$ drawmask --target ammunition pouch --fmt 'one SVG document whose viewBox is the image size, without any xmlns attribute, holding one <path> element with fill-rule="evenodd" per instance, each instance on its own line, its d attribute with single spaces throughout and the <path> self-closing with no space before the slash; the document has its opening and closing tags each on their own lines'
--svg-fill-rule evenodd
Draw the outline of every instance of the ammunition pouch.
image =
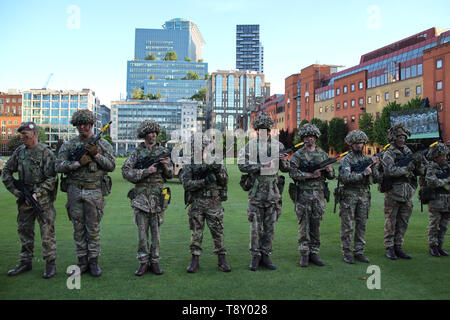
<svg viewBox="0 0 450 320">
<path fill-rule="evenodd" d="M 219 192 L 219 196 L 221 201 L 224 202 L 222 201 L 226 201 L 228 200 L 227 193 L 227 187 L 225 187 L 227 186 L 223 187 L 218 190 Z"/>
<path fill-rule="evenodd" d="M 101 187 L 102 195 L 105 196 L 109 195 L 111 193 L 112 183 L 111 177 L 107 176 L 109 175 L 104 175 L 102 178 L 101 183 Z"/>
<path fill-rule="evenodd" d="M 136 197 L 137 193 L 135 188 L 131 188 L 133 189 L 130 189 L 127 195 L 127 197 L 131 200 L 132 200 Z"/>
<path fill-rule="evenodd" d="M 297 189 L 295 183 L 290 183 L 289 186 L 289 195 L 292 201 L 296 202 L 297 198 Z"/>
<path fill-rule="evenodd" d="M 419 198 L 422 204 L 427 204 L 430 202 L 428 201 L 436 200 L 437 197 L 436 194 L 435 190 L 429 187 L 424 187 L 424 186 L 420 188 L 419 193 Z"/>
<path fill-rule="evenodd" d="M 244 191 L 250 191 L 254 184 L 255 180 L 255 176 L 249 174 L 245 174 L 241 176 L 240 185 Z"/>
<path fill-rule="evenodd" d="M 393 186 L 393 182 L 392 179 L 387 178 L 383 177 L 382 181 L 379 184 L 379 192 L 384 193 L 389 191 L 392 190 Z"/>
</svg>

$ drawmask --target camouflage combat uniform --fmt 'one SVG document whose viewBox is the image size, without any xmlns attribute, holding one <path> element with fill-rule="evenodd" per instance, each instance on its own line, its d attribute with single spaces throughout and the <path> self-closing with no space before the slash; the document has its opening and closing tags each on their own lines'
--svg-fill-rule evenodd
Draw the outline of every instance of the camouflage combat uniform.
<svg viewBox="0 0 450 320">
<path fill-rule="evenodd" d="M 439 255 L 447 255 L 441 251 L 443 251 L 442 247 L 444 242 L 445 236 L 447 230 L 450 213 L 450 193 L 447 178 L 440 179 L 435 175 L 445 172 L 448 174 L 450 171 L 450 166 L 447 160 L 446 164 L 440 165 L 434 161 L 430 161 L 427 166 L 425 179 L 427 187 L 430 187 L 435 195 L 436 199 L 430 200 L 428 204 L 429 212 L 428 241 L 431 249 L 438 250 Z M 445 145 L 441 144 L 441 148 L 447 148 Z"/>
<path fill-rule="evenodd" d="M 64 173 L 67 177 L 67 200 L 66 207 L 69 218 L 72 222 L 74 229 L 74 237 L 76 248 L 76 254 L 79 260 L 87 258 L 90 261 L 96 261 L 100 253 L 100 223 L 103 216 L 105 204 L 104 197 L 102 190 L 102 182 L 108 172 L 112 172 L 115 168 L 115 160 L 112 147 L 109 142 L 102 138 L 96 144 L 99 151 L 98 160 L 94 159 L 87 165 L 76 168 L 74 166 L 75 161 L 71 159 L 70 151 L 78 147 L 85 146 L 92 141 L 92 138 L 85 139 L 78 136 L 65 142 L 61 147 L 59 151 L 55 167 L 57 172 Z M 75 113 L 72 118 L 72 123 L 75 127 L 77 124 L 76 120 L 88 113 L 93 114 L 88 110 L 80 110 Z M 89 118 L 89 121 L 94 121 Z"/>
<path fill-rule="evenodd" d="M 379 178 L 379 172 L 377 166 L 372 166 L 372 173 L 369 175 L 364 175 L 364 172 L 356 172 L 351 168 L 362 162 L 369 160 L 370 158 L 363 154 L 359 154 L 351 151 L 343 157 L 340 163 L 338 181 L 343 184 L 343 191 L 339 202 L 340 208 L 339 214 L 341 219 L 341 242 L 342 252 L 345 256 L 351 254 L 352 235 L 354 231 L 354 248 L 353 252 L 356 256 L 364 254 L 366 225 L 369 213 L 371 196 L 370 189 L 370 184 L 378 182 Z"/>
<path fill-rule="evenodd" d="M 413 210 L 413 198 L 417 185 L 416 175 L 424 175 L 424 168 L 422 164 L 414 161 L 410 162 L 407 166 L 401 167 L 397 165 L 396 161 L 405 155 L 412 154 L 412 152 L 405 144 L 401 150 L 392 143 L 389 147 L 383 154 L 381 162 L 383 169 L 383 180 L 388 179 L 392 180 L 392 189 L 385 192 L 384 209 L 385 218 L 384 233 L 384 245 L 389 255 L 392 256 L 389 252 L 395 251 L 396 256 L 398 256 L 409 259 L 409 255 L 403 252 L 402 246 L 404 237 L 408 226 L 408 222 Z M 392 141 L 395 135 L 402 135 L 409 136 L 409 131 L 405 128 L 392 130 L 390 141 Z"/>
<path fill-rule="evenodd" d="M 251 224 L 249 249 L 252 257 L 252 266 L 249 268 L 253 271 L 257 269 L 259 262 L 255 264 L 255 259 L 262 259 L 263 263 L 270 269 L 275 269 L 269 258 L 272 253 L 272 244 L 274 236 L 274 229 L 275 223 L 281 215 L 282 209 L 282 190 L 279 190 L 279 179 L 278 170 L 270 170 L 263 172 L 263 165 L 258 157 L 260 144 L 258 137 L 251 140 L 240 150 L 239 155 L 238 167 L 240 171 L 249 175 L 254 182 L 248 194 L 248 201 L 247 218 Z M 269 116 L 264 113 L 260 113 L 254 120 L 253 126 L 255 130 L 264 129 L 270 130 L 273 126 L 273 122 Z M 270 152 L 272 143 L 277 146 L 280 153 L 285 149 L 283 144 L 272 137 L 267 142 L 267 151 Z M 278 169 L 284 172 L 289 172 L 289 164 L 288 160 L 279 160 L 277 154 Z M 257 157 L 252 156 L 255 153 Z"/>
<path fill-rule="evenodd" d="M 2 180 L 8 190 L 13 193 L 16 189 L 13 183 L 13 173 L 18 171 L 19 180 L 26 185 L 32 194 L 36 193 L 38 202 L 45 212 L 39 213 L 29 206 L 24 201 L 18 205 L 18 231 L 22 247 L 19 256 L 21 263 L 32 263 L 34 244 L 34 232 L 35 220 L 37 219 L 40 226 L 40 230 L 42 241 L 43 258 L 47 261 L 53 261 L 57 258 L 56 249 L 56 243 L 54 225 L 56 212 L 53 204 L 56 198 L 57 184 L 57 177 L 54 168 L 55 156 L 48 146 L 39 143 L 35 148 L 29 148 L 24 145 L 19 146 L 7 162 L 3 170 L 2 176 Z"/>
<path fill-rule="evenodd" d="M 171 179 L 173 175 L 173 167 L 170 161 L 169 164 L 158 163 L 156 172 L 150 174 L 147 169 L 139 169 L 135 168 L 135 164 L 140 158 L 149 157 L 158 157 L 168 149 L 156 144 L 149 150 L 143 141 L 127 159 L 122 168 L 122 174 L 124 178 L 136 186 L 130 191 L 129 196 L 133 210 L 136 224 L 138 228 L 138 244 L 137 259 L 142 263 L 158 263 L 160 259 L 159 251 L 160 247 L 160 228 L 163 222 L 164 208 L 163 210 L 162 195 L 163 185 L 167 179 Z M 151 234 L 151 245 L 149 248 L 149 227 Z"/>
</svg>

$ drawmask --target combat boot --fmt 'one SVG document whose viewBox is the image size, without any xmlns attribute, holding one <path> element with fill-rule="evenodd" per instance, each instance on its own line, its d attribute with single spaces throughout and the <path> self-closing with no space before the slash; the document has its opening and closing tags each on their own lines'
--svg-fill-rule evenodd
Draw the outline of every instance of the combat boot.
<svg viewBox="0 0 450 320">
<path fill-rule="evenodd" d="M 156 275 L 162 275 L 164 273 L 162 269 L 161 270 L 158 263 L 151 263 L 150 266 L 150 271 Z"/>
<path fill-rule="evenodd" d="M 356 254 L 355 253 L 354 258 L 357 260 L 364 263 L 370 263 L 369 259 L 364 256 L 364 254 Z"/>
<path fill-rule="evenodd" d="M 82 274 L 88 271 L 89 267 L 88 263 L 88 259 L 87 256 L 81 256 L 83 257 L 78 257 L 78 258 L 79 263 L 77 265 L 80 269 L 80 274 Z"/>
<path fill-rule="evenodd" d="M 146 262 L 142 263 L 141 263 L 138 269 L 137 271 L 136 269 L 135 275 L 137 276 L 141 276 L 145 274 L 148 270 L 148 263 Z"/>
<path fill-rule="evenodd" d="M 102 272 L 98 264 L 98 257 L 93 258 L 89 259 L 89 270 L 91 275 L 95 277 L 97 277 L 101 276 Z"/>
<path fill-rule="evenodd" d="M 447 252 L 442 248 L 442 244 L 443 243 L 439 244 L 438 249 L 440 255 L 443 256 L 448 256 L 448 252 Z"/>
<path fill-rule="evenodd" d="M 386 257 L 392 260 L 397 260 L 398 258 L 395 252 L 393 247 L 391 247 L 386 249 Z"/>
<path fill-rule="evenodd" d="M 430 254 L 435 257 L 439 257 L 441 256 L 437 246 L 431 246 L 430 244 Z"/>
<path fill-rule="evenodd" d="M 223 271 L 224 272 L 229 272 L 231 271 L 231 267 L 227 264 L 224 254 L 219 254 L 218 257 L 218 265 L 219 269 Z"/>
<path fill-rule="evenodd" d="M 411 256 L 406 253 L 401 247 L 402 246 L 395 246 L 394 249 L 396 254 L 399 258 L 406 259 L 411 259 Z"/>
<path fill-rule="evenodd" d="M 344 262 L 348 263 L 349 264 L 354 264 L 355 262 L 353 258 L 350 254 L 344 254 L 343 257 Z"/>
<path fill-rule="evenodd" d="M 43 276 L 44 279 L 48 279 L 53 277 L 54 275 L 55 277 L 56 271 L 55 260 L 51 260 L 53 261 L 46 261 L 46 268 L 44 273 Z"/>
<path fill-rule="evenodd" d="M 274 265 L 270 259 L 269 255 L 265 254 L 262 254 L 262 261 L 263 265 L 264 265 L 270 270 L 276 270 L 276 266 Z"/>
<path fill-rule="evenodd" d="M 252 260 L 250 265 L 249 268 L 251 271 L 255 271 L 259 268 L 259 264 L 261 259 L 261 256 L 257 255 L 253 256 L 252 255 Z"/>
<path fill-rule="evenodd" d="M 8 276 L 15 276 L 24 273 L 24 272 L 32 270 L 32 263 L 30 262 L 20 262 L 20 264 L 13 269 L 8 272 Z"/>
<path fill-rule="evenodd" d="M 195 273 L 199 268 L 199 256 L 197 255 L 192 255 L 191 264 L 188 266 L 187 271 L 189 273 Z"/>
<path fill-rule="evenodd" d="M 325 265 L 323 261 L 320 260 L 317 254 L 310 254 L 309 258 L 311 262 L 318 266 L 323 266 Z"/>
<path fill-rule="evenodd" d="M 301 255 L 300 264 L 301 267 L 308 267 L 309 263 L 309 255 Z"/>
</svg>

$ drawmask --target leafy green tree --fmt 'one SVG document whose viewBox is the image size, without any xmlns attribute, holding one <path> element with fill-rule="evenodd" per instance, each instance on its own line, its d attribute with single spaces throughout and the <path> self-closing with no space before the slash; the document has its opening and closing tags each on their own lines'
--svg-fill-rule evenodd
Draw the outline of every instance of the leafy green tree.
<svg viewBox="0 0 450 320">
<path fill-rule="evenodd" d="M 342 118 L 334 118 L 330 121 L 329 125 L 328 138 L 328 144 L 336 150 L 336 152 L 340 153 L 345 150 L 346 146 L 346 145 L 344 141 L 346 134 L 347 136 L 348 129 L 347 125 Z"/>
<path fill-rule="evenodd" d="M 321 120 L 316 118 L 312 118 L 310 123 L 316 125 L 319 130 L 320 130 L 321 134 L 321 135 L 317 141 L 318 146 L 325 151 L 328 152 L 329 147 L 328 140 L 328 126 L 327 122 Z"/>
<path fill-rule="evenodd" d="M 138 88 L 134 87 L 132 91 L 131 98 L 137 100 L 145 100 L 146 98 L 146 96 L 141 88 Z"/>
<path fill-rule="evenodd" d="M 198 59 L 198 62 L 203 63 L 204 60 L 202 59 Z"/>
<path fill-rule="evenodd" d="M 419 109 L 422 107 L 422 103 L 423 99 L 419 97 L 415 97 L 417 98 L 413 98 L 404 105 L 403 104 L 402 109 L 406 110 L 410 110 Z"/>
<path fill-rule="evenodd" d="M 47 141 L 47 137 L 45 133 L 45 129 L 41 127 L 38 126 L 38 139 L 40 142 L 45 144 Z"/>
<path fill-rule="evenodd" d="M 181 79 L 184 80 L 199 80 L 200 77 L 199 76 L 196 72 L 190 71 L 189 71 L 185 77 Z"/>
<path fill-rule="evenodd" d="M 114 143 L 110 135 L 106 134 L 102 136 L 102 138 L 109 142 L 111 145 L 112 146 L 114 147 Z"/>
<path fill-rule="evenodd" d="M 157 137 L 156 141 L 157 143 L 166 142 L 168 139 L 166 131 L 167 130 L 161 129 L 161 131 L 159 135 Z"/>
<path fill-rule="evenodd" d="M 177 61 L 178 59 L 177 53 L 174 51 L 170 51 L 166 53 L 164 60 L 167 61 Z"/>
<path fill-rule="evenodd" d="M 373 144 L 374 140 L 374 118 L 372 114 L 366 112 L 364 113 L 363 113 L 359 121 L 359 129 L 361 130 L 367 135 L 369 144 Z"/>
<path fill-rule="evenodd" d="M 202 101 L 205 102 L 206 100 L 206 87 L 202 87 L 199 91 L 192 96 L 191 95 L 191 99 L 198 101 Z"/>
<path fill-rule="evenodd" d="M 23 142 L 20 136 L 21 135 L 14 135 L 7 143 L 7 150 L 9 151 L 13 151 L 22 144 L 23 144 Z"/>
<path fill-rule="evenodd" d="M 187 57 L 185 57 L 184 60 L 188 62 L 192 62 L 192 59 L 191 59 Z"/>
<path fill-rule="evenodd" d="M 153 74 L 149 76 L 150 81 L 151 80 L 154 80 L 155 78 Z"/>
<path fill-rule="evenodd" d="M 152 61 L 156 60 L 156 56 L 152 54 L 150 54 L 146 56 L 145 59 L 145 60 L 149 60 Z"/>
<path fill-rule="evenodd" d="M 208 80 L 210 78 L 210 74 L 208 73 L 206 73 L 204 79 L 204 80 Z"/>
<path fill-rule="evenodd" d="M 388 143 L 387 138 L 387 132 L 391 125 L 390 120 L 390 113 L 394 111 L 402 111 L 402 106 L 398 103 L 394 101 L 390 103 L 384 107 L 381 116 L 375 120 L 374 125 L 373 134 L 374 132 L 374 141 L 380 145 L 383 146 Z"/>
</svg>

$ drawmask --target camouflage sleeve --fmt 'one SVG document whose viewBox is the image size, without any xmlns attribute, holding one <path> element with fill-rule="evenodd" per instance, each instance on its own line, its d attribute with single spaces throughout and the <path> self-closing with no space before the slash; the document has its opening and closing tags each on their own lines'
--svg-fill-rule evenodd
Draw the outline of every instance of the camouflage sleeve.
<svg viewBox="0 0 450 320">
<path fill-rule="evenodd" d="M 332 167 L 333 171 L 329 171 L 325 169 L 322 172 L 322 174 L 326 179 L 331 180 L 335 178 L 335 171 L 333 165 Z M 320 150 L 322 154 L 322 161 L 328 160 L 329 158 L 328 153 L 322 150 Z"/>
<path fill-rule="evenodd" d="M 339 179 L 342 183 L 347 184 L 355 183 L 363 181 L 364 177 L 363 173 L 359 173 L 353 172 L 351 170 L 351 165 L 348 157 L 346 155 L 342 160 L 339 167 Z"/>
<path fill-rule="evenodd" d="M 217 180 L 219 181 L 217 181 L 219 185 L 223 186 L 227 185 L 228 181 L 228 177 L 227 170 L 225 165 L 221 165 L 220 171 L 216 174 Z"/>
<path fill-rule="evenodd" d="M 280 160 L 279 163 L 279 167 L 282 172 L 289 172 L 290 164 L 289 165 L 289 160 L 285 159 L 287 160 Z M 280 143 L 280 147 L 279 148 L 280 152 L 284 150 L 285 150 L 284 144 Z"/>
<path fill-rule="evenodd" d="M 57 179 L 57 175 L 55 171 L 55 157 L 53 153 L 49 148 L 45 148 L 43 152 L 44 152 L 43 172 L 44 172 L 45 179 L 34 191 L 35 193 L 39 193 L 44 190 L 48 192 L 52 192 L 56 186 Z"/>
<path fill-rule="evenodd" d="M 295 152 L 292 156 L 290 161 L 289 176 L 294 180 L 300 181 L 304 181 L 306 179 L 307 173 L 302 171 L 299 169 L 301 160 L 300 159 L 298 152 Z"/>
<path fill-rule="evenodd" d="M 371 174 L 373 181 L 373 183 L 379 183 L 381 180 L 381 175 L 379 169 L 379 165 L 375 165 L 373 166 L 372 167 L 372 174 Z"/>
<path fill-rule="evenodd" d="M 162 170 L 163 170 L 162 173 L 163 176 L 166 180 L 171 179 L 173 178 L 174 170 L 174 165 L 172 161 L 169 156 L 169 163 L 167 164 L 161 164 Z M 166 151 L 167 151 L 167 149 L 163 150 Z"/>
<path fill-rule="evenodd" d="M 241 172 L 253 174 L 259 174 L 261 169 L 262 165 L 257 163 L 251 164 L 249 158 L 248 143 L 246 146 L 239 151 L 238 162 L 238 167 Z"/>
<path fill-rule="evenodd" d="M 71 171 L 75 170 L 74 165 L 74 161 L 70 161 L 69 159 L 70 149 L 70 144 L 67 140 L 61 147 L 58 154 L 55 164 L 55 169 L 57 173 L 67 173 Z"/>
<path fill-rule="evenodd" d="M 110 172 L 114 171 L 115 167 L 115 163 L 114 152 L 112 147 L 110 143 L 103 139 L 100 139 L 99 144 L 100 147 L 103 153 L 99 153 L 95 160 L 104 171 Z"/>
<path fill-rule="evenodd" d="M 447 179 L 439 179 L 436 175 L 438 169 L 433 167 L 432 165 L 431 165 L 427 167 L 425 179 L 427 186 L 434 188 L 445 187 L 443 186 L 447 185 Z"/>
<path fill-rule="evenodd" d="M 396 166 L 395 164 L 395 160 L 393 154 L 390 152 L 386 151 L 383 155 L 381 162 L 384 171 L 386 176 L 395 178 L 396 177 L 400 177 L 405 175 L 409 173 L 408 167 L 407 166 L 403 167 Z"/>
<path fill-rule="evenodd" d="M 122 174 L 123 178 L 132 183 L 137 183 L 143 179 L 150 175 L 150 174 L 147 169 L 138 169 L 134 168 L 135 164 L 137 160 L 137 154 L 138 153 L 134 152 L 126 159 L 122 167 Z"/>
<path fill-rule="evenodd" d="M 190 165 L 184 165 L 183 168 L 182 173 L 179 178 L 182 184 L 184 189 L 187 191 L 195 191 L 205 186 L 205 181 L 204 179 L 198 180 L 193 179 L 193 175 L 192 168 Z"/>
<path fill-rule="evenodd" d="M 5 165 L 2 172 L 2 181 L 6 188 L 6 189 L 12 193 L 16 190 L 13 183 L 13 174 L 18 171 L 18 163 L 17 159 L 18 155 L 17 148 L 12 155 L 8 160 Z"/>
</svg>

